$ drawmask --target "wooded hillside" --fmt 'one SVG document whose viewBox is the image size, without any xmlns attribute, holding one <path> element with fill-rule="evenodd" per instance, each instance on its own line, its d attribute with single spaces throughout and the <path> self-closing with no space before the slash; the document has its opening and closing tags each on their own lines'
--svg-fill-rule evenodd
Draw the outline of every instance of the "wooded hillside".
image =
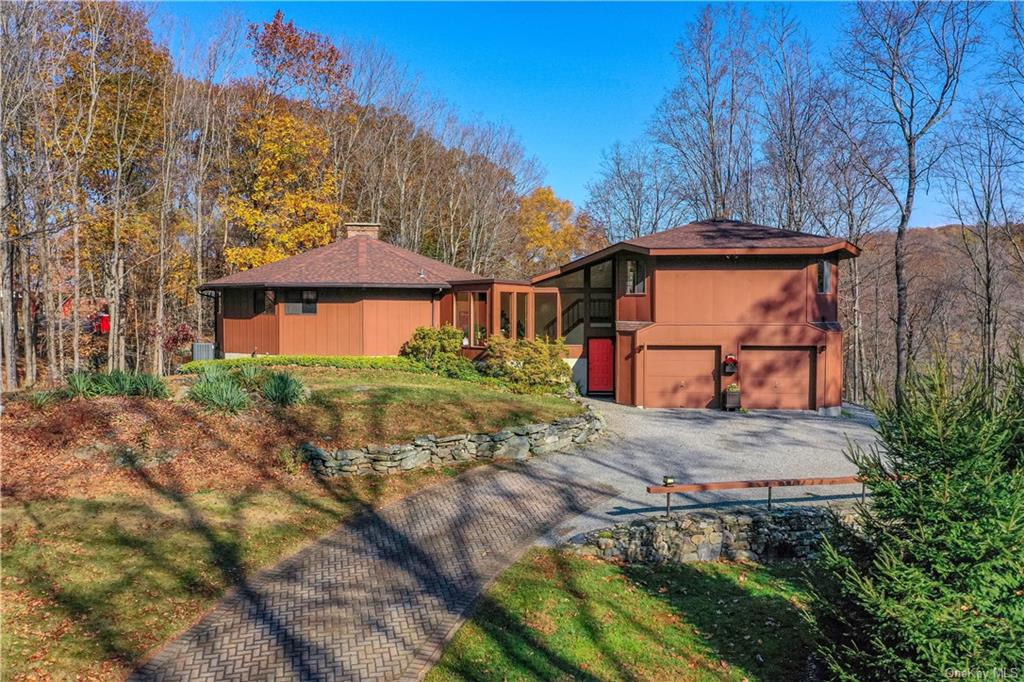
<svg viewBox="0 0 1024 682">
<path fill-rule="evenodd" d="M 2 3 L 3 149 L 0 177 L 5 237 L 2 271 L 4 387 L 12 388 L 82 367 L 165 371 L 170 354 L 211 333 L 210 305 L 195 290 L 201 282 L 327 244 L 346 221 L 378 221 L 386 240 L 485 275 L 513 275 L 569 258 L 591 235 L 576 225 L 576 209 L 539 184 L 540 172 L 512 131 L 484 123 L 465 123 L 445 103 L 421 93 L 416 82 L 378 46 L 336 43 L 295 26 L 279 12 L 270 23 L 245 26 L 227 17 L 219 35 L 194 49 L 183 66 L 151 32 L 150 7 L 118 3 Z M 109 311 L 109 334 L 92 335 L 95 314 Z"/>
</svg>

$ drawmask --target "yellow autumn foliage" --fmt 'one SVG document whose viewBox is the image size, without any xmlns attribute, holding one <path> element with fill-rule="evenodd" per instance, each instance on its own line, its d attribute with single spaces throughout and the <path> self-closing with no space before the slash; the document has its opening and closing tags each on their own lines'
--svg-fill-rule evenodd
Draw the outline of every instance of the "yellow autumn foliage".
<svg viewBox="0 0 1024 682">
<path fill-rule="evenodd" d="M 334 229 L 340 225 L 345 212 L 337 197 L 337 179 L 329 167 L 327 137 L 319 127 L 284 110 L 253 117 L 242 125 L 239 134 L 242 152 L 236 163 L 242 183 L 221 205 L 234 230 L 240 234 L 242 245 L 226 249 L 226 261 L 238 269 L 250 269 L 329 243 Z"/>
</svg>

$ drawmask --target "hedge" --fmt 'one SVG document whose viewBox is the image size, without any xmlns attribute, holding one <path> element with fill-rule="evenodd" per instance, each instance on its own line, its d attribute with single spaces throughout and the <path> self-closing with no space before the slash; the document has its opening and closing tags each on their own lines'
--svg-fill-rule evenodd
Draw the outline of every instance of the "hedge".
<svg viewBox="0 0 1024 682">
<path fill-rule="evenodd" d="M 320 356 L 298 355 L 267 355 L 269 356 L 246 357 L 227 359 L 191 361 L 180 366 L 179 373 L 194 374 L 208 367 L 236 368 L 248 365 L 272 366 L 327 367 L 345 369 L 373 369 L 392 370 L 421 373 L 433 373 L 424 364 L 408 357 L 392 356 L 375 357 L 371 356 Z"/>
</svg>

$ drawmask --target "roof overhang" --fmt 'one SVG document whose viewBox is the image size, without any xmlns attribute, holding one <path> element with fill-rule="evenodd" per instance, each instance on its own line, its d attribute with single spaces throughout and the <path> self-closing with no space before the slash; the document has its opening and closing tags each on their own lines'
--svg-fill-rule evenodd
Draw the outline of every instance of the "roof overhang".
<svg viewBox="0 0 1024 682">
<path fill-rule="evenodd" d="M 292 289 L 301 288 L 305 289 L 324 288 L 369 289 L 425 289 L 434 290 L 451 288 L 450 284 L 446 282 L 385 283 L 363 282 L 262 282 L 224 283 L 212 282 L 198 287 L 198 291 L 230 289 Z"/>
<path fill-rule="evenodd" d="M 570 262 L 560 267 L 534 276 L 530 281 L 535 284 L 561 275 L 568 274 L 581 268 L 612 256 L 620 252 L 634 253 L 646 256 L 754 256 L 835 255 L 841 259 L 860 256 L 861 249 L 848 241 L 840 241 L 835 243 L 816 247 L 750 247 L 716 248 L 646 248 L 623 242 L 616 243 L 593 253 Z"/>
</svg>

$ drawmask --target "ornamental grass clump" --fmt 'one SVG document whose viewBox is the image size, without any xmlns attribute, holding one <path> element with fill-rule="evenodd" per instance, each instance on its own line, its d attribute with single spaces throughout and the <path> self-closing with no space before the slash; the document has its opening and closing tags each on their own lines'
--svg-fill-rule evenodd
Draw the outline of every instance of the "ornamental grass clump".
<svg viewBox="0 0 1024 682">
<path fill-rule="evenodd" d="M 1024 363 L 1018 355 L 996 389 L 982 385 L 979 373 L 957 386 L 942 366 L 910 379 L 902 406 L 886 400 L 875 408 L 879 421 L 877 446 L 867 450 L 855 448 L 850 454 L 873 497 L 858 509 L 858 530 L 837 527 L 822 547 L 812 615 L 820 634 L 819 654 L 833 679 L 867 681 L 911 681 L 973 676 L 972 671 L 1024 670 L 1024 471 Z"/>
<path fill-rule="evenodd" d="M 73 372 L 67 376 L 64 395 L 71 398 L 90 398 L 98 396 L 132 396 L 161 399 L 169 398 L 170 392 L 167 383 L 163 378 L 156 375 L 116 370 L 109 373 Z"/>
<path fill-rule="evenodd" d="M 210 410 L 230 414 L 237 414 L 249 408 L 251 400 L 247 391 L 243 388 L 231 377 L 225 373 L 220 374 L 213 373 L 200 377 L 197 383 L 187 393 L 189 399 L 202 405 Z"/>
<path fill-rule="evenodd" d="M 265 379 L 265 371 L 258 365 L 249 364 L 237 367 L 234 373 L 234 377 L 243 388 L 250 391 L 255 391 L 260 389 Z"/>
<path fill-rule="evenodd" d="M 303 401 L 306 395 L 305 385 L 293 375 L 287 372 L 272 372 L 267 375 L 262 386 L 262 394 L 265 399 L 277 405 L 285 407 L 297 404 Z"/>
</svg>

